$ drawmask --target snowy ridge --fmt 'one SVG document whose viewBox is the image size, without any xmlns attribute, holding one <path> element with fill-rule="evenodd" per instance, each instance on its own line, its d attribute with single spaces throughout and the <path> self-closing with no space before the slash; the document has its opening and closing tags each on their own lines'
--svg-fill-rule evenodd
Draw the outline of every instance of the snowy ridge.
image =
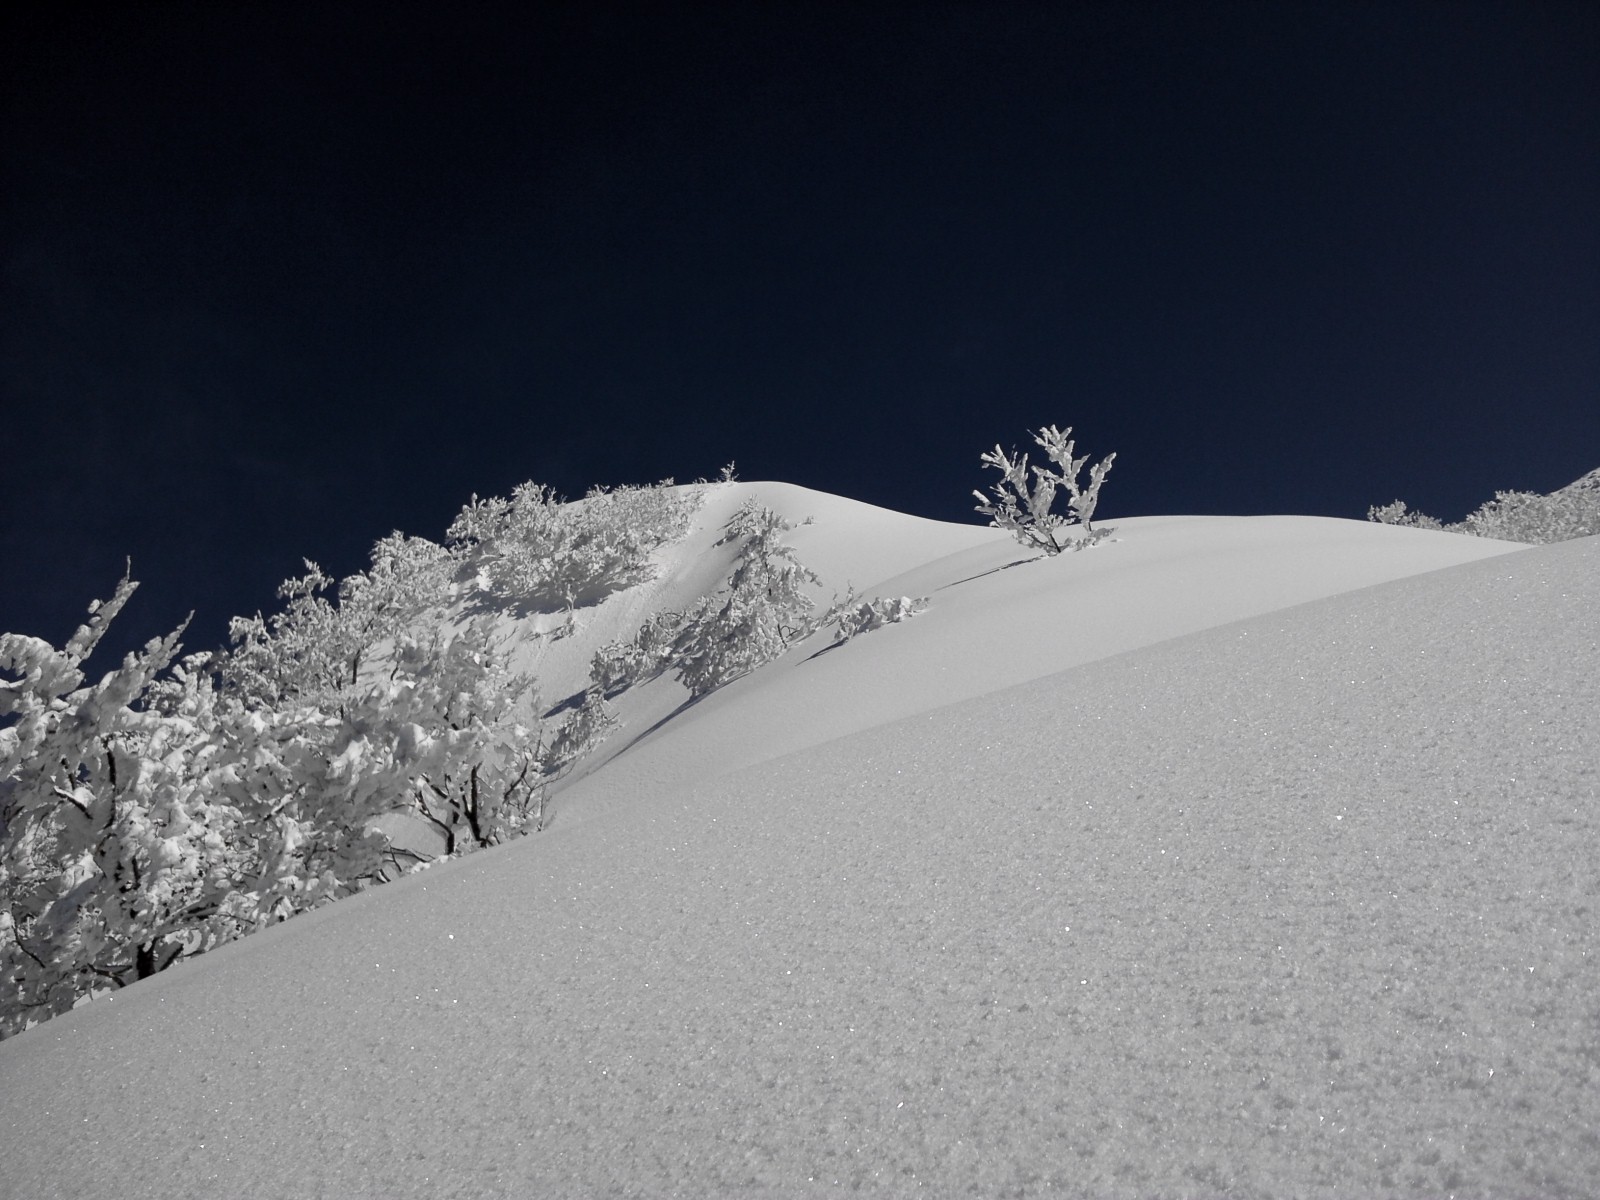
<svg viewBox="0 0 1600 1200">
<path fill-rule="evenodd" d="M 981 529 L 903 524 L 843 501 L 793 537 L 827 584 L 933 596 L 928 613 L 820 654 L 825 638 L 689 707 L 564 794 L 550 830 L 295 919 L 0 1044 L 0 1196 L 52 1195 L 70 1161 L 74 1195 L 95 1196 L 891 1195 L 1248 1196 L 1585 1195 L 1600 1168 L 1600 1148 L 1580 1115 L 1598 1108 L 1600 802 L 1600 543 L 1593 538 L 1526 550 L 1451 534 L 1303 518 L 1161 518 L 1115 522 L 1119 542 L 1009 569 L 1018 547 Z M 662 603 L 704 586 L 688 543 L 657 580 Z M 622 701 L 677 710 L 670 679 Z M 710 503 L 690 541 L 716 529 Z"/>
<path fill-rule="evenodd" d="M 786 658 L 682 710 L 685 692 L 665 679 L 619 708 L 628 715 L 626 728 L 597 756 L 602 763 L 628 749 L 591 784 L 575 782 L 570 798 L 557 802 L 558 819 L 584 819 L 616 796 L 702 778 L 896 718 L 1177 636 L 1335 593 L 1518 549 L 1509 543 L 1328 518 L 1133 517 L 1110 526 L 1115 543 L 1047 560 L 993 530 L 928 522 L 784 485 L 744 485 L 795 522 L 816 517 L 791 535 L 804 561 L 817 564 L 826 586 L 841 592 L 852 582 L 866 595 L 929 596 L 929 611 L 905 624 L 832 651 L 825 633 L 796 648 Z M 714 528 L 750 491 L 707 505 L 701 528 Z"/>
</svg>

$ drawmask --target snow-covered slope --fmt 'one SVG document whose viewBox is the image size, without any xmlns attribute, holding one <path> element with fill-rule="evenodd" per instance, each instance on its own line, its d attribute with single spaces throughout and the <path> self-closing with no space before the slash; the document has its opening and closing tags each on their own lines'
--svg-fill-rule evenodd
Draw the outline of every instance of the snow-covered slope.
<svg viewBox="0 0 1600 1200">
<path fill-rule="evenodd" d="M 797 524 L 790 536 L 801 557 L 837 593 L 854 584 L 866 597 L 906 595 L 931 599 L 926 614 L 836 649 L 821 635 L 770 666 L 685 708 L 686 690 L 666 678 L 619 702 L 628 726 L 596 759 L 608 767 L 558 802 L 559 819 L 586 819 L 616 796 L 677 785 L 761 761 L 861 729 L 1167 639 L 1332 594 L 1519 549 L 1515 544 L 1352 521 L 1301 517 L 1137 517 L 1113 523 L 1115 542 L 1047 560 L 993 529 L 927 521 L 787 485 L 747 484 L 712 490 L 692 537 L 667 551 L 652 603 L 679 609 L 720 582 L 733 551 L 712 546 L 729 515 L 752 496 Z M 595 630 L 571 642 L 585 669 Z M 618 625 L 599 616 L 595 628 L 615 637 Z"/>
<path fill-rule="evenodd" d="M 1008 569 L 1018 548 L 983 530 L 935 526 L 824 498 L 794 490 L 795 544 L 830 583 L 934 598 L 930 612 L 821 654 L 822 640 L 684 710 L 567 792 L 548 832 L 419 874 L 220 950 L 0 1044 L 0 1196 L 247 1196 L 1361 1195 L 1590 1195 L 1600 1148 L 1586 1114 L 1600 1109 L 1600 733 L 1600 543 L 1595 538 L 1526 550 L 1443 534 L 1298 518 L 1120 521 L 1118 543 Z M 663 565 L 662 593 L 713 586 L 692 576 L 699 548 Z M 666 679 L 626 701 L 677 708 Z M 715 497 L 696 537 L 715 538 Z"/>
</svg>

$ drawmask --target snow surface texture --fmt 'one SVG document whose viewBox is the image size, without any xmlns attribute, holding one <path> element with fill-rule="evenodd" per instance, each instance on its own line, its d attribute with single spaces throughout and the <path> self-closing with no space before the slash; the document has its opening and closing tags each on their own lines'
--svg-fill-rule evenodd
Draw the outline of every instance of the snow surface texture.
<svg viewBox="0 0 1600 1200">
<path fill-rule="evenodd" d="M 955 617 L 960 592 L 884 582 L 883 593 L 934 594 L 930 612 L 813 658 L 822 641 L 694 706 L 570 791 L 553 829 L 296 919 L 0 1044 L 0 1195 L 20 1197 L 1073 1195 L 1088 1196 L 1593 1196 L 1600 1173 L 1600 806 L 1600 538 L 1517 551 L 1467 538 L 1343 522 L 1344 549 L 1302 552 L 1321 521 L 1121 522 L 1122 542 L 981 577 L 992 596 Z M 1217 592 L 1195 596 L 1212 627 L 1130 647 L 1115 638 L 1166 611 L 1152 597 L 1237 571 L 1280 589 L 1235 621 Z M 1333 554 L 1350 563 L 1397 554 L 1400 538 L 1422 574 L 1354 591 L 1303 581 Z M 775 749 L 736 744 L 744 706 L 803 724 Z M 995 627 L 1033 647 L 1030 673 L 995 691 L 978 665 L 1013 653 Z M 835 674 L 823 695 L 861 724 L 839 736 L 805 682 L 823 666 Z M 1238 542 L 1233 562 L 1205 572 L 1207 528 Z M 940 661 L 972 680 L 924 695 Z M 1142 537 L 1193 524 L 1135 565 Z M 1017 556 L 990 539 L 967 545 L 1000 567 Z M 628 767 L 653 753 L 671 786 Z"/>
</svg>

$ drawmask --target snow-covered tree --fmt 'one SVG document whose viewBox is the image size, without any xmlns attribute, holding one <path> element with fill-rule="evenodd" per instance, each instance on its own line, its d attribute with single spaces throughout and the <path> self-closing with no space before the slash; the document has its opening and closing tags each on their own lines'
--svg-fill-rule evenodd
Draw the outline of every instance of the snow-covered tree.
<svg viewBox="0 0 1600 1200">
<path fill-rule="evenodd" d="M 544 763 L 527 714 L 535 703 L 531 676 L 509 670 L 507 648 L 494 637 L 488 622 L 480 620 L 449 637 L 437 632 L 425 640 L 403 637 L 395 671 L 365 692 L 350 721 L 360 740 L 359 758 L 373 765 L 365 785 L 377 789 L 385 812 L 400 808 L 402 797 L 409 797 L 411 809 L 441 832 L 448 854 L 493 845 L 530 829 Z M 354 739 L 336 761 L 352 759 Z"/>
<path fill-rule="evenodd" d="M 412 810 L 439 829 L 449 852 L 490 845 L 531 826 L 544 769 L 531 719 L 531 678 L 510 670 L 508 649 L 483 619 L 461 628 L 400 629 L 384 615 L 416 608 L 383 593 L 396 579 L 377 557 L 378 570 L 347 581 L 337 607 L 316 594 L 329 584 L 319 571 L 286 587 L 290 611 L 250 625 L 245 660 L 201 655 L 176 663 L 179 632 L 152 642 L 91 685 L 81 666 L 137 585 L 127 579 L 60 651 L 36 637 L 0 635 L 0 1035 L 16 1031 L 101 990 L 125 985 L 233 938 L 381 881 L 390 848 L 373 823 L 393 811 Z"/>
<path fill-rule="evenodd" d="M 1405 502 L 1398 499 L 1388 505 L 1370 507 L 1368 513 L 1368 520 L 1376 522 L 1406 527 L 1437 530 L 1444 528 L 1440 521 L 1426 514 L 1409 510 Z"/>
<path fill-rule="evenodd" d="M 649 578 L 653 569 L 650 558 L 652 551 L 684 535 L 702 497 L 702 488 L 675 488 L 670 479 L 653 486 L 594 489 L 580 502 L 566 503 L 551 488 L 530 482 L 520 485 L 510 498 L 472 499 L 449 529 L 450 544 L 476 565 L 482 586 L 496 598 L 522 603 L 556 603 L 570 607 L 591 603 Z"/>
<path fill-rule="evenodd" d="M 219 914 L 242 866 L 238 835 L 244 816 L 207 782 L 216 749 L 207 693 L 173 681 L 160 706 L 149 703 L 153 684 L 175 657 L 181 630 L 149 643 L 91 685 L 81 667 L 137 585 L 126 577 L 108 602 L 91 605 L 90 618 L 60 651 L 35 637 L 0 635 L 0 728 L 0 1035 L 71 1008 L 81 997 L 146 977 L 222 938 Z"/>
<path fill-rule="evenodd" d="M 523 826 L 538 777 L 531 676 L 509 670 L 509 648 L 484 617 L 452 631 L 442 622 L 452 564 L 441 547 L 396 534 L 374 547 L 372 569 L 340 582 L 337 605 L 323 598 L 331 582 L 310 563 L 311 575 L 285 583 L 279 593 L 290 601 L 283 613 L 233 623 L 237 645 L 221 667 L 244 724 L 270 733 L 275 751 L 259 750 L 257 759 L 274 767 L 261 786 L 287 797 L 327 826 L 311 845 L 337 851 L 341 861 L 305 863 L 309 878 L 328 877 L 336 892 L 370 876 L 385 847 L 370 831 L 371 822 L 388 813 L 409 809 L 438 829 L 450 854 L 500 841 Z M 431 621 L 417 621 L 428 610 L 440 610 Z"/>
<path fill-rule="evenodd" d="M 881 598 L 850 605 L 838 613 L 832 623 L 836 625 L 840 641 L 846 641 L 855 636 L 894 623 L 903 621 L 926 610 L 929 602 L 927 597 L 916 598 L 902 596 Z"/>
<path fill-rule="evenodd" d="M 585 690 L 581 701 L 572 709 L 551 738 L 542 766 L 546 778 L 554 778 L 562 774 L 597 748 L 620 723 L 602 688 L 593 684 Z"/>
<path fill-rule="evenodd" d="M 337 707 L 294 696 L 271 708 L 234 689 L 219 690 L 207 655 L 175 663 L 178 633 L 153 641 L 90 686 L 80 666 L 137 585 L 125 579 L 110 602 L 93 606 L 90 620 L 59 652 L 38 638 L 0 636 L 0 670 L 14 676 L 0 687 L 0 897 L 0 1031 L 13 1032 L 102 989 L 123 986 L 243 934 L 368 885 L 380 877 L 385 840 L 369 828 L 372 818 L 406 804 L 406 793 L 431 771 L 448 780 L 483 749 L 482 718 L 449 729 L 450 711 L 506 704 L 515 691 L 494 677 L 465 703 L 463 680 L 474 681 L 451 654 L 428 658 L 420 670 L 404 657 L 388 677 L 346 691 Z"/>
<path fill-rule="evenodd" d="M 605 645 L 592 656 L 590 674 L 591 682 L 608 698 L 659 674 L 671 664 L 676 639 L 684 623 L 684 613 L 668 611 L 651 615 L 643 623 L 632 639 Z"/>
<path fill-rule="evenodd" d="M 1051 555 L 1092 545 L 1106 536 L 1108 531 L 1094 529 L 1092 522 L 1102 484 L 1116 457 L 1115 452 L 1090 468 L 1088 484 L 1080 484 L 1079 476 L 1089 456 L 1075 457 L 1071 426 L 1064 430 L 1051 426 L 1040 429 L 1033 437 L 1053 466 L 1030 465 L 1026 454 L 1008 454 L 999 445 L 980 456 L 983 464 L 1001 471 L 1001 481 L 991 486 L 991 496 L 976 490 L 977 510 L 988 517 L 992 526 L 1009 531 L 1023 545 L 1038 548 Z M 1071 517 L 1051 511 L 1060 491 L 1066 491 Z M 1081 536 L 1068 536 L 1081 525 Z"/>
<path fill-rule="evenodd" d="M 307 575 L 285 581 L 277 592 L 286 607 L 269 617 L 234 618 L 229 627 L 234 648 L 218 664 L 229 684 L 255 703 L 273 707 L 297 700 L 315 700 L 357 683 L 363 667 L 384 647 L 393 648 L 394 639 L 428 609 L 442 607 L 448 598 L 449 581 L 455 565 L 446 549 L 424 539 L 408 537 L 396 531 L 373 546 L 370 569 L 347 578 L 337 585 L 314 563 L 306 560 Z M 324 594 L 331 588 L 338 599 L 336 604 Z"/>
<path fill-rule="evenodd" d="M 1501 492 L 1465 518 L 1464 531 L 1478 536 L 1536 544 L 1546 544 L 1600 533 L 1600 492 L 1587 493 L 1563 490 L 1547 495 L 1523 492 Z"/>
<path fill-rule="evenodd" d="M 696 695 L 702 695 L 780 656 L 787 648 L 816 629 L 816 605 L 809 589 L 820 586 L 819 578 L 799 561 L 792 547 L 783 542 L 782 535 L 794 527 L 775 513 L 751 500 L 732 516 L 718 545 L 743 541 L 728 588 L 703 602 L 687 616 L 674 644 L 677 677 Z"/>
<path fill-rule="evenodd" d="M 1403 500 L 1370 508 L 1367 519 L 1382 523 L 1445 531 L 1533 544 L 1556 542 L 1600 533 L 1600 470 L 1596 470 L 1551 494 L 1500 491 L 1459 523 L 1447 524 L 1425 514 L 1409 511 Z"/>
<path fill-rule="evenodd" d="M 483 619 L 446 633 L 444 610 L 457 564 L 441 546 L 396 533 L 375 545 L 370 569 L 339 582 L 336 604 L 325 597 L 333 582 L 310 562 L 308 575 L 285 582 L 279 593 L 289 602 L 282 613 L 233 622 L 235 649 L 221 660 L 221 674 L 251 723 L 271 730 L 282 755 L 263 752 L 260 761 L 275 764 L 274 777 L 261 786 L 302 797 L 305 809 L 332 823 L 314 845 L 338 848 L 348 862 L 307 864 L 312 879 L 330 872 L 336 890 L 368 877 L 384 846 L 368 830 L 373 819 L 408 808 L 439 830 L 449 853 L 495 843 L 523 826 L 539 773 L 530 716 L 532 677 L 509 671 L 508 649 Z"/>
</svg>

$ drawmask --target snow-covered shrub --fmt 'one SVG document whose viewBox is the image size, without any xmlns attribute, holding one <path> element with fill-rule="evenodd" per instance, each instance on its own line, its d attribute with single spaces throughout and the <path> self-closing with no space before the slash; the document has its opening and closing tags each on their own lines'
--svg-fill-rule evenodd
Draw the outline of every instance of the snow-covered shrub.
<svg viewBox="0 0 1600 1200">
<path fill-rule="evenodd" d="M 238 936 L 362 889 L 381 878 L 386 841 L 368 828 L 368 822 L 389 809 L 387 792 L 373 778 L 379 766 L 375 756 L 362 754 L 362 736 L 373 720 L 354 704 L 344 713 L 301 703 L 277 709 L 248 708 L 235 693 L 215 691 L 212 769 L 206 774 L 207 791 L 234 805 L 244 819 L 228 840 L 244 859 L 222 913 L 232 923 L 227 936 Z"/>
<path fill-rule="evenodd" d="M 1408 511 L 1403 500 L 1369 509 L 1368 519 L 1376 522 L 1459 533 L 1531 544 L 1551 543 L 1600 533 L 1600 469 L 1550 494 L 1500 491 L 1459 523 L 1445 524 L 1427 515 Z"/>
<path fill-rule="evenodd" d="M 1114 452 L 1090 469 L 1088 484 L 1080 484 L 1078 478 L 1089 456 L 1075 457 L 1071 426 L 1064 430 L 1051 426 L 1040 429 L 1033 437 L 1054 466 L 1034 466 L 1030 467 L 1026 454 L 1008 455 L 999 445 L 980 456 L 983 464 L 1001 471 L 1001 480 L 991 487 L 991 497 L 978 490 L 973 493 L 979 501 L 976 510 L 989 518 L 991 525 L 1009 531 L 1021 544 L 1043 550 L 1048 555 L 1055 555 L 1070 547 L 1076 549 L 1092 545 L 1106 536 L 1109 531 L 1093 529 L 1092 521 L 1102 484 L 1116 457 Z M 1050 511 L 1060 490 L 1067 492 L 1072 517 Z M 1081 536 L 1067 536 L 1081 525 Z"/>
<path fill-rule="evenodd" d="M 620 723 L 602 688 L 592 684 L 585 692 L 582 701 L 573 708 L 551 739 L 543 766 L 544 776 L 552 778 L 565 772 L 579 760 L 597 748 Z"/>
<path fill-rule="evenodd" d="M 332 823 L 314 842 L 321 847 L 339 846 L 349 862 L 303 864 L 313 879 L 331 872 L 335 892 L 368 877 L 384 846 L 365 831 L 376 817 L 409 808 L 440 831 L 449 853 L 495 843 L 524 825 L 539 772 L 529 722 L 532 677 L 509 671 L 507 649 L 480 620 L 452 633 L 419 617 L 446 604 L 455 564 L 443 547 L 396 533 L 375 545 L 370 569 L 340 582 L 337 605 L 323 596 L 333 582 L 310 562 L 307 576 L 287 581 L 279 591 L 289 604 L 277 614 L 233 621 L 234 649 L 219 660 L 219 672 L 243 720 L 271 731 L 272 749 L 258 752 L 258 763 L 274 768 L 261 784 Z"/>
<path fill-rule="evenodd" d="M 1442 523 L 1435 518 L 1422 513 L 1409 510 L 1405 502 L 1398 499 L 1388 505 L 1370 507 L 1368 513 L 1369 521 L 1407 527 L 1438 530 L 1443 528 Z"/>
<path fill-rule="evenodd" d="M 592 656 L 590 676 L 592 684 L 600 688 L 605 697 L 613 696 L 661 673 L 671 661 L 675 640 L 683 624 L 684 614 L 664 611 L 647 618 L 631 640 L 605 645 Z"/>
<path fill-rule="evenodd" d="M 359 668 L 361 645 L 350 633 L 349 622 L 342 620 L 334 604 L 321 594 L 335 582 L 314 563 L 306 559 L 307 575 L 285 581 L 278 590 L 278 598 L 287 602 L 283 610 L 270 616 L 236 617 L 229 623 L 233 649 L 217 661 L 223 676 L 238 693 L 261 705 L 276 706 L 301 698 L 318 696 L 352 682 Z"/>
<path fill-rule="evenodd" d="M 323 595 L 334 583 L 315 563 L 306 560 L 307 575 L 285 581 L 277 593 L 288 604 L 270 617 L 233 618 L 229 628 L 234 648 L 219 660 L 219 668 L 231 687 L 255 703 L 274 707 L 295 700 L 313 700 L 357 683 L 363 666 L 383 647 L 393 648 L 394 639 L 425 611 L 444 605 L 454 564 L 444 547 L 396 532 L 373 545 L 370 569 L 342 580 L 335 590 L 337 605 Z"/>
<path fill-rule="evenodd" d="M 412 810 L 435 827 L 445 839 L 446 854 L 493 845 L 530 828 L 543 762 L 527 719 L 533 678 L 509 670 L 504 645 L 495 639 L 487 622 L 477 621 L 448 637 L 437 631 L 425 640 L 404 637 L 393 674 L 368 688 L 351 711 L 349 740 L 334 760 L 342 783 L 348 764 L 367 767 L 361 786 L 374 792 L 379 815 L 401 808 L 409 796 Z"/>
<path fill-rule="evenodd" d="M 528 826 L 543 770 L 528 714 L 531 678 L 509 671 L 505 649 L 482 622 L 420 635 L 398 624 L 422 602 L 406 595 L 393 559 L 375 552 L 375 570 L 345 581 L 338 606 L 322 599 L 329 582 L 318 570 L 285 586 L 286 612 L 245 623 L 234 653 L 175 661 L 179 633 L 151 642 L 91 686 L 81 666 L 137 585 L 127 579 L 61 650 L 21 634 L 0 635 L 0 1034 L 64 1010 L 95 991 L 124 985 L 228 940 L 381 880 L 388 845 L 372 823 L 391 812 L 412 810 L 439 829 L 450 852 L 492 844 Z"/>
<path fill-rule="evenodd" d="M 792 526 L 775 513 L 751 500 L 732 516 L 718 545 L 738 540 L 743 542 L 728 587 L 688 613 L 673 645 L 677 676 L 695 696 L 702 695 L 780 656 L 787 648 L 816 629 L 816 605 L 808 589 L 821 585 L 819 579 L 781 538 Z"/>
<path fill-rule="evenodd" d="M 900 622 L 926 610 L 929 601 L 927 597 L 915 598 L 903 596 L 880 598 L 855 605 L 841 612 L 835 619 L 840 641 L 848 640 L 856 635 L 880 628 L 887 624 Z"/>
<path fill-rule="evenodd" d="M 472 499 L 449 528 L 450 545 L 475 560 L 481 579 L 494 597 L 526 603 L 557 603 L 570 608 L 589 603 L 650 578 L 652 551 L 684 535 L 704 493 L 698 488 L 675 488 L 670 479 L 653 486 L 594 489 L 581 501 L 567 504 L 550 488 L 530 482 L 520 485 L 510 498 Z"/>
<path fill-rule="evenodd" d="M 71 1008 L 81 997 L 155 974 L 182 956 L 207 948 L 227 929 L 220 911 L 250 855 L 239 846 L 245 817 L 206 781 L 217 749 L 204 693 L 175 684 L 164 711 L 146 702 L 156 677 L 173 663 L 181 630 L 150 643 L 91 685 L 80 668 L 137 585 L 125 577 L 111 600 L 91 606 L 91 617 L 60 651 L 38 638 L 0 634 L 0 925 L 0 1037 Z"/>
<path fill-rule="evenodd" d="M 341 846 L 383 814 L 410 809 L 441 831 L 448 853 L 494 843 L 522 824 L 536 772 L 528 751 L 532 678 L 509 670 L 507 650 L 482 619 L 450 633 L 438 625 L 420 635 L 411 625 L 419 611 L 440 599 L 440 591 L 396 599 L 389 593 L 387 572 L 364 574 L 342 582 L 337 606 L 317 595 L 329 582 L 317 571 L 283 586 L 291 606 L 267 621 L 234 622 L 247 636 L 221 666 L 243 721 L 271 730 L 272 751 L 258 752 L 257 761 L 276 768 L 261 786 L 291 797 L 309 813 L 332 822 L 317 844 Z M 370 865 L 383 850 L 369 840 L 360 857 Z M 347 887 L 348 865 L 333 872 L 339 888 Z M 308 864 L 309 875 L 320 878 L 328 866 Z"/>
<path fill-rule="evenodd" d="M 1600 533 L 1600 493 L 1559 492 L 1548 495 L 1523 492 L 1497 492 L 1495 497 L 1467 516 L 1463 523 L 1466 532 L 1479 536 L 1535 544 L 1551 543 Z"/>
</svg>

